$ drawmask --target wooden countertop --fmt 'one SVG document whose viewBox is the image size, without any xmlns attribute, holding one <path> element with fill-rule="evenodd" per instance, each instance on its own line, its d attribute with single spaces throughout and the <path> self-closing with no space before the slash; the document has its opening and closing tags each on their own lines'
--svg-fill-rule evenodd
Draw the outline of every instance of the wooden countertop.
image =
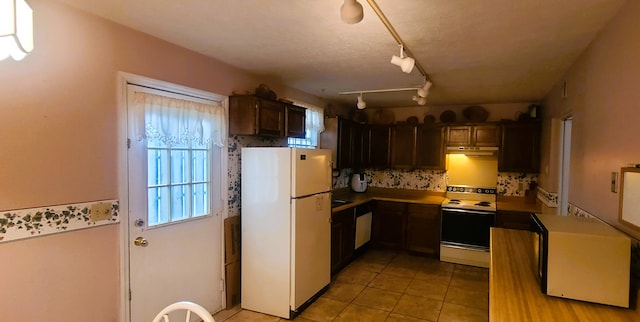
<svg viewBox="0 0 640 322">
<path fill-rule="evenodd" d="M 373 200 L 379 200 L 399 202 L 414 203 L 440 205 L 445 198 L 444 193 L 416 190 L 383 188 L 382 188 L 370 187 L 365 193 L 357 193 L 353 192 L 348 189 L 342 189 L 333 192 L 333 198 L 338 199 L 351 201 L 350 203 L 333 208 L 332 211 L 335 212 L 350 208 Z"/>
<path fill-rule="evenodd" d="M 496 321 L 605 321 L 609 322 L 618 321 L 640 321 L 640 314 L 637 309 L 627 309 L 604 305 L 548 296 L 542 293 L 537 281 L 532 250 L 534 234 L 526 231 L 497 228 L 491 228 L 491 252 L 489 298 L 489 321 Z"/>
<path fill-rule="evenodd" d="M 542 208 L 540 202 L 534 199 L 527 197 L 513 197 L 497 196 L 496 206 L 497 210 L 514 211 L 527 212 L 540 213 Z"/>
</svg>

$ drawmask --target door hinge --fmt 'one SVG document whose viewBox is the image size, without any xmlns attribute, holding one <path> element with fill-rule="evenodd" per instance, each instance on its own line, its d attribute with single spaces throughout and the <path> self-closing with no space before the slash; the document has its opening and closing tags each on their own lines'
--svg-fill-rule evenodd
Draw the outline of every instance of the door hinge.
<svg viewBox="0 0 640 322">
<path fill-rule="evenodd" d="M 129 139 L 127 139 L 127 149 L 130 149 L 131 147 L 131 140 Z"/>
<path fill-rule="evenodd" d="M 132 297 L 132 292 L 130 288 L 128 293 L 129 297 L 129 301 L 131 301 Z"/>
<path fill-rule="evenodd" d="M 225 282 L 224 284 L 224 279 L 220 279 L 220 283 L 219 287 L 220 291 L 224 291 L 225 290 L 224 288 Z"/>
</svg>

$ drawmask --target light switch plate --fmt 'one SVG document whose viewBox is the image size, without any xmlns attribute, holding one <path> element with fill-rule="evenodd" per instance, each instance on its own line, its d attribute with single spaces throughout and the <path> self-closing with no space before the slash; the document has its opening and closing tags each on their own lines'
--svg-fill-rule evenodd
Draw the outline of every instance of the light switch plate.
<svg viewBox="0 0 640 322">
<path fill-rule="evenodd" d="M 91 205 L 90 213 L 90 217 L 92 221 L 99 221 L 106 220 L 110 219 L 112 215 L 111 211 L 112 205 L 109 203 L 105 203 L 102 202 Z"/>
<path fill-rule="evenodd" d="M 611 192 L 615 193 L 619 192 L 617 191 L 618 181 L 618 172 L 611 172 Z"/>
</svg>

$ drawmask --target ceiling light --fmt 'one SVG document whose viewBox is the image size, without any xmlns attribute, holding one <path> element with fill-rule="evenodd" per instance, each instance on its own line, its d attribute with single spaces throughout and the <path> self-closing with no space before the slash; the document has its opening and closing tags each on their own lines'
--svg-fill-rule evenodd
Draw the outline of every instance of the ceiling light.
<svg viewBox="0 0 640 322">
<path fill-rule="evenodd" d="M 402 71 L 406 73 L 410 73 L 413 69 L 415 64 L 415 60 L 413 58 L 409 57 L 404 57 L 404 49 L 402 45 L 401 44 L 400 55 L 401 56 L 392 56 L 391 61 L 391 63 L 400 67 Z"/>
<path fill-rule="evenodd" d="M 361 92 L 357 99 L 357 108 L 361 110 L 366 108 L 366 103 L 363 99 L 362 94 Z"/>
<path fill-rule="evenodd" d="M 340 10 L 341 16 L 342 21 L 348 24 L 354 24 L 360 22 L 363 18 L 363 8 L 361 4 L 356 0 L 345 0 Z"/>
<path fill-rule="evenodd" d="M 27 54 L 33 50 L 33 19 L 32 10 L 24 0 L 0 0 L 0 60 L 10 57 L 17 61 L 22 60 Z"/>
<path fill-rule="evenodd" d="M 426 103 L 427 101 L 425 97 L 415 96 L 414 97 L 413 95 L 412 100 L 417 102 L 419 106 L 420 105 L 426 105 Z"/>
<path fill-rule="evenodd" d="M 429 81 L 426 81 L 426 82 L 423 87 L 418 89 L 417 92 L 418 96 L 425 98 L 428 96 L 430 88 L 432 85 L 433 84 Z"/>
</svg>

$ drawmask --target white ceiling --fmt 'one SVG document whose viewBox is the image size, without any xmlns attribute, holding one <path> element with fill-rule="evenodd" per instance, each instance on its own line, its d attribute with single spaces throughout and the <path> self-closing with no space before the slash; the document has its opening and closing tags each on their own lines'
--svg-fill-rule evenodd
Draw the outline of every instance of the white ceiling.
<svg viewBox="0 0 640 322">
<path fill-rule="evenodd" d="M 351 25 L 341 22 L 339 11 L 343 0 L 59 0 L 70 5 L 236 66 L 253 74 L 277 79 L 287 85 L 332 101 L 355 105 L 356 95 L 338 95 L 338 92 L 391 88 L 418 87 L 425 80 L 416 68 L 408 75 L 390 63 L 391 55 L 399 55 L 399 47 L 366 1 L 361 0 L 365 17 L 360 23 Z M 434 83 L 428 98 L 428 105 L 472 104 L 514 102 L 534 102 L 542 99 L 625 1 L 616 0 L 376 0 L 378 5 Z M 368 107 L 417 106 L 411 99 L 413 91 L 381 94 L 364 94 Z"/>
</svg>

